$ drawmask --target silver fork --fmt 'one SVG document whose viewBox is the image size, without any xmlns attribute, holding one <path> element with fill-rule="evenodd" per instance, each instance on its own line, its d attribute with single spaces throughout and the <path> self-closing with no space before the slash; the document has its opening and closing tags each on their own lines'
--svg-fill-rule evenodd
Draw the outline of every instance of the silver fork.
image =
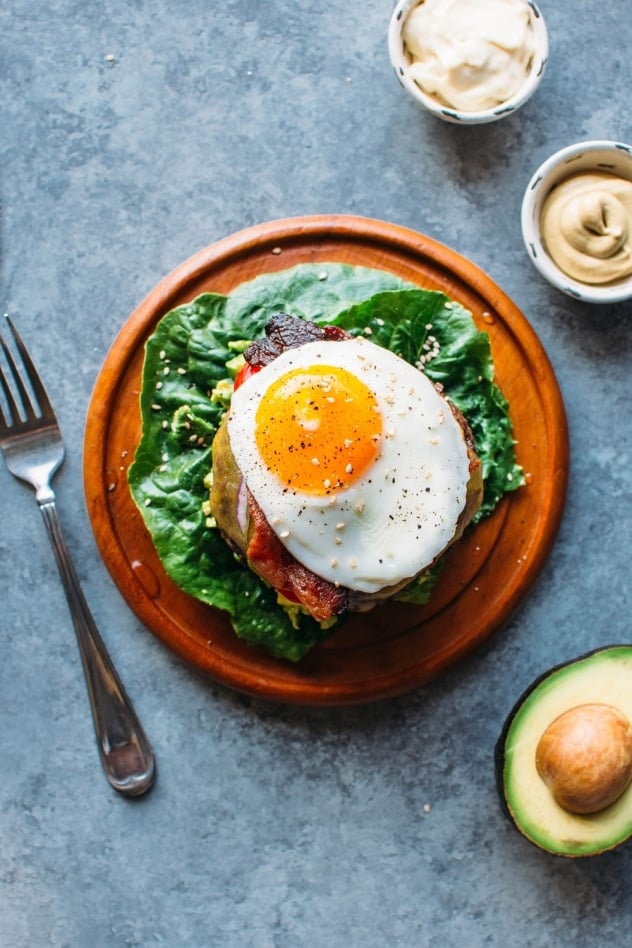
<svg viewBox="0 0 632 948">
<path fill-rule="evenodd" d="M 10 473 L 33 486 L 52 544 L 75 628 L 87 685 L 102 766 L 111 786 L 125 796 L 137 796 L 147 791 L 153 783 L 155 766 L 152 749 L 110 658 L 90 612 L 62 534 L 51 484 L 52 478 L 62 463 L 65 453 L 61 431 L 53 408 L 29 354 L 11 319 L 6 316 L 22 365 L 22 370 L 4 338 L 0 334 L 0 344 L 6 359 L 8 374 L 0 367 L 0 389 L 4 396 L 5 408 L 0 407 L 0 446 Z M 24 378 L 28 380 L 31 392 L 27 390 Z"/>
</svg>

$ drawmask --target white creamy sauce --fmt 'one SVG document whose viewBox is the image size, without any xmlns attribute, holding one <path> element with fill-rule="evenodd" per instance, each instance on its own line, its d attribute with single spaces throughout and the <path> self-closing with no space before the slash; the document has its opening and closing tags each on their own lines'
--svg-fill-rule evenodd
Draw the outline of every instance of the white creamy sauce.
<svg viewBox="0 0 632 948">
<path fill-rule="evenodd" d="M 535 50 L 530 6 L 523 0 L 424 0 L 409 13 L 403 31 L 403 38 L 411 59 L 409 74 L 424 92 L 435 97 L 449 107 L 468 112 L 480 111 L 500 105 L 512 97 L 526 80 Z"/>
</svg>

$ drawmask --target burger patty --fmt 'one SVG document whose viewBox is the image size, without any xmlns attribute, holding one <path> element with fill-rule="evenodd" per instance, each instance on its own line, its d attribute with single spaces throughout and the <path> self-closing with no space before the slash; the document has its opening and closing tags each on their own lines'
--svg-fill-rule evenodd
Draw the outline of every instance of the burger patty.
<svg viewBox="0 0 632 948">
<path fill-rule="evenodd" d="M 231 450 L 225 417 L 213 441 L 213 483 L 211 493 L 211 507 L 218 526 L 227 542 L 244 558 L 251 569 L 289 601 L 299 603 L 320 623 L 349 611 L 364 611 L 391 597 L 411 581 L 412 576 L 397 585 L 384 588 L 373 594 L 355 591 L 332 583 L 316 575 L 292 556 L 277 537 L 247 486 Z M 252 343 L 244 354 L 249 369 L 255 371 L 271 362 L 286 350 L 317 340 L 335 341 L 350 338 L 350 333 L 333 326 L 320 327 L 309 321 L 279 313 L 273 316 L 267 325 L 265 338 Z M 472 433 L 462 413 L 446 398 L 447 404 L 463 430 L 469 461 L 469 478 L 465 504 L 458 521 L 451 543 L 460 537 L 480 506 L 483 490 L 481 465 L 475 449 Z M 439 393 L 443 392 L 442 386 L 435 385 Z"/>
</svg>

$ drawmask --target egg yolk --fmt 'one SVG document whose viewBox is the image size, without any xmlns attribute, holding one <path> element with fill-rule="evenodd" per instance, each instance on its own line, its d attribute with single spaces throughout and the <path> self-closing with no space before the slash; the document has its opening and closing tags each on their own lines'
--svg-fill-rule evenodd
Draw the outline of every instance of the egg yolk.
<svg viewBox="0 0 632 948">
<path fill-rule="evenodd" d="M 379 454 L 382 432 L 382 417 L 375 395 L 363 382 L 345 368 L 317 365 L 304 369 L 294 369 L 281 376 L 270 385 L 256 412 L 256 440 L 260 455 L 270 472 L 290 489 L 312 495 L 325 495 L 347 488 L 361 477 Z"/>
</svg>

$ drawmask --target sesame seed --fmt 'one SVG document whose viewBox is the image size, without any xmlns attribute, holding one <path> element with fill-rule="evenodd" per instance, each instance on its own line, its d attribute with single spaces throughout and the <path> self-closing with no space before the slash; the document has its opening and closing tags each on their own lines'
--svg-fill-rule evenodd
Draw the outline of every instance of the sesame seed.
<svg viewBox="0 0 632 948">
<path fill-rule="evenodd" d="M 280 538 L 284 539 L 289 537 L 290 536 L 290 532 L 289 530 L 285 530 L 279 534 Z"/>
<path fill-rule="evenodd" d="M 334 568 L 338 565 L 338 563 L 337 559 L 333 558 L 332 558 L 330 562 L 331 567 Z"/>
<path fill-rule="evenodd" d="M 282 248 L 277 246 L 277 247 L 272 248 L 272 254 L 277 255 L 281 254 L 282 252 Z"/>
<path fill-rule="evenodd" d="M 315 457 L 311 459 L 311 461 L 312 465 L 317 466 L 319 466 L 320 463 L 318 458 Z"/>
<path fill-rule="evenodd" d="M 345 470 L 347 474 L 352 474 L 353 472 L 353 467 L 350 463 L 346 466 Z"/>
</svg>

